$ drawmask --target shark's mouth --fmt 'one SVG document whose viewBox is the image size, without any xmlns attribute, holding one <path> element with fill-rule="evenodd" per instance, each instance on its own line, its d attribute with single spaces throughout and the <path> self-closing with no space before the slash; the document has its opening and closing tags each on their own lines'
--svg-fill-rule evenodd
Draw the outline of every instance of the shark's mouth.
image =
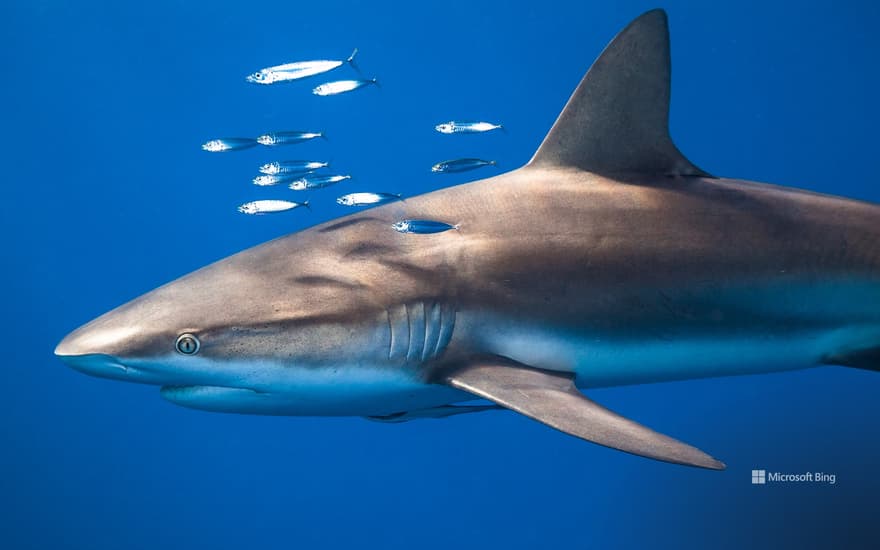
<svg viewBox="0 0 880 550">
<path fill-rule="evenodd" d="M 92 354 L 72 355 L 64 355 L 55 353 L 70 367 L 86 374 L 98 377 L 125 380 L 130 380 L 132 370 L 109 355 L 97 353 Z"/>
</svg>

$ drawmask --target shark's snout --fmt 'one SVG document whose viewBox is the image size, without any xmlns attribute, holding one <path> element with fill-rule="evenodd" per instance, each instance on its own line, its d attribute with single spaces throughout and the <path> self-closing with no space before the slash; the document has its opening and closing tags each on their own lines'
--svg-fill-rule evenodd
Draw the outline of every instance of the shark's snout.
<svg viewBox="0 0 880 550">
<path fill-rule="evenodd" d="M 130 370 L 115 357 L 121 343 L 131 336 L 133 330 L 125 327 L 109 327 L 101 323 L 92 322 L 68 334 L 56 347 L 53 353 L 69 366 L 84 373 L 96 376 L 112 378 L 123 378 Z"/>
<path fill-rule="evenodd" d="M 74 331 L 63 338 L 56 347 L 54 351 L 54 354 L 66 362 L 70 358 L 85 355 L 89 353 L 83 345 L 82 340 L 79 336 L 78 331 Z"/>
<path fill-rule="evenodd" d="M 55 354 L 62 358 L 68 357 L 101 354 L 109 354 L 113 351 L 118 349 L 120 345 L 134 335 L 137 329 L 129 326 L 113 326 L 103 322 L 103 317 L 99 319 L 81 327 L 67 335 L 56 347 Z"/>
</svg>

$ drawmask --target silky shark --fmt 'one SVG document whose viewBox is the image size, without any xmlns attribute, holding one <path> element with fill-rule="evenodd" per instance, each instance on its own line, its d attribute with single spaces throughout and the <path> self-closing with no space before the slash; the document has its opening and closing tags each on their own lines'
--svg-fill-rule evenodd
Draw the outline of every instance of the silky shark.
<svg viewBox="0 0 880 550">
<path fill-rule="evenodd" d="M 588 399 L 579 389 L 839 365 L 880 370 L 880 206 L 783 187 L 711 176 L 685 158 L 668 135 L 670 65 L 667 20 L 663 10 L 644 13 L 615 37 L 588 71 L 530 162 L 512 172 L 381 206 L 273 240 L 209 265 L 114 309 L 66 336 L 54 352 L 69 365 L 87 374 L 161 386 L 161 396 L 178 405 L 212 411 L 275 415 L 352 415 L 390 422 L 506 408 L 587 441 L 658 460 L 715 469 L 725 466 L 704 452 L 627 419 Z M 396 233 L 390 225 L 404 218 L 444 221 L 457 229 L 430 235 Z"/>
</svg>

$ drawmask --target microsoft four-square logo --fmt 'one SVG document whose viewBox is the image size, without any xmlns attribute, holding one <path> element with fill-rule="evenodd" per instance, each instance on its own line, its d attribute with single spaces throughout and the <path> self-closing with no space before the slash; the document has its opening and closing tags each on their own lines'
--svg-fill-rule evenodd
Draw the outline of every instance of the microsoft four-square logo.
<svg viewBox="0 0 880 550">
<path fill-rule="evenodd" d="M 766 470 L 752 470 L 752 484 L 766 484 Z"/>
</svg>

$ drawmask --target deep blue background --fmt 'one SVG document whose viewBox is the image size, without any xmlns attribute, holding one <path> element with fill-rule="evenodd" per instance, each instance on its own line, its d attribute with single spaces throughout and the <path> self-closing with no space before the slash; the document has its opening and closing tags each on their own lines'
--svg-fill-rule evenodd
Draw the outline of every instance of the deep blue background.
<svg viewBox="0 0 880 550">
<path fill-rule="evenodd" d="M 597 390 L 590 394 L 616 410 L 709 451 L 730 466 L 720 473 L 666 465 L 585 444 L 512 414 L 495 413 L 385 426 L 357 419 L 268 418 L 204 413 L 175 407 L 161 400 L 156 388 L 101 380 L 74 373 L 51 355 L 54 346 L 68 331 L 128 299 L 229 253 L 345 213 L 331 201 L 342 189 L 395 191 L 411 195 L 467 180 L 427 172 L 433 162 L 462 155 L 495 158 L 507 170 L 526 162 L 590 63 L 616 31 L 655 2 L 246 2 L 76 3 L 17 0 L 0 4 L 2 200 L 2 365 L 0 369 L 0 545 L 4 548 L 142 548 L 210 546 L 216 548 L 518 548 L 693 547 L 866 546 L 877 539 L 879 374 L 841 368 Z M 672 130 L 680 149 L 709 172 L 878 201 L 878 8 L 869 2 L 734 1 L 703 3 L 668 0 L 674 59 Z M 200 143 L 219 136 L 254 135 L 270 129 L 325 129 L 330 141 L 287 148 L 279 157 L 329 159 L 357 179 L 313 196 L 314 210 L 262 217 L 245 217 L 234 210 L 240 202 L 292 192 L 255 189 L 249 182 L 258 164 L 278 157 L 265 149 L 216 156 L 200 151 Z M 287 86 L 260 87 L 242 79 L 256 68 L 293 60 L 345 57 L 357 45 L 364 75 L 380 77 L 382 86 L 335 98 L 315 98 L 308 92 L 322 77 Z M 837 485 L 750 485 L 750 469 L 834 472 Z M 440 136 L 431 127 L 450 118 L 501 120 L 509 132 L 476 137 Z M 345 67 L 328 79 L 355 74 Z"/>
</svg>

